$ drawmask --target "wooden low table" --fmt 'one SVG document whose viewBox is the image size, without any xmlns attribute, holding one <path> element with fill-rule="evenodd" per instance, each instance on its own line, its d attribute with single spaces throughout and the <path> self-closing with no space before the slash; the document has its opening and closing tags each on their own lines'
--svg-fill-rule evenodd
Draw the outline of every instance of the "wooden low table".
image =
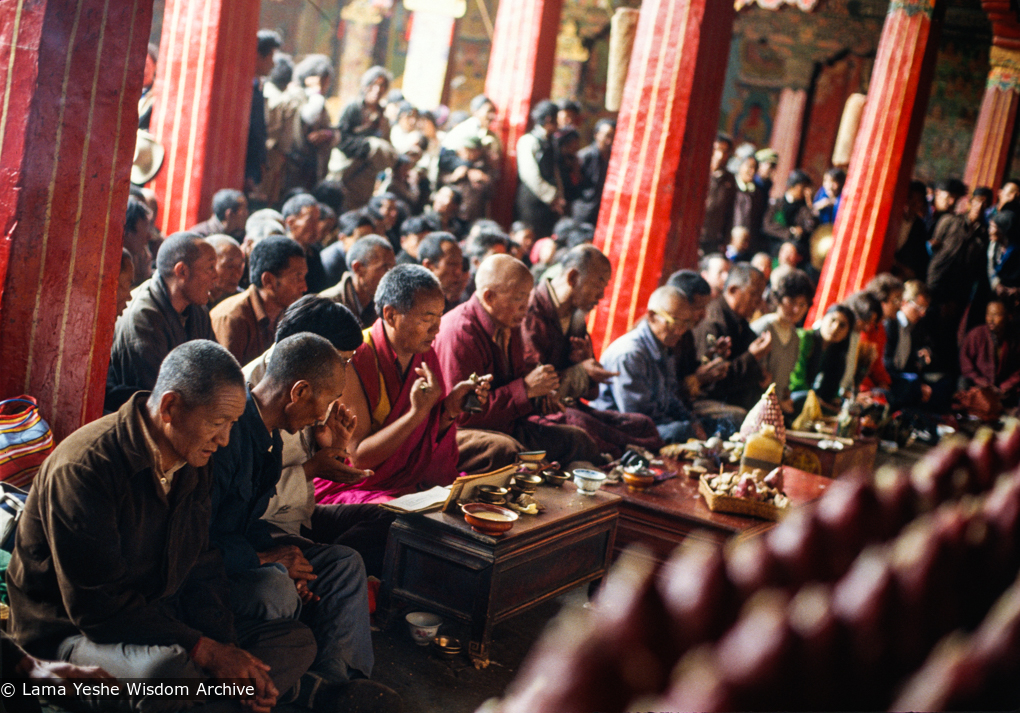
<svg viewBox="0 0 1020 713">
<path fill-rule="evenodd" d="M 819 449 L 817 440 L 797 437 L 787 433 L 787 446 L 802 448 L 817 456 L 821 465 L 821 474 L 827 477 L 835 478 L 844 473 L 859 467 L 865 470 L 873 470 L 878 446 L 878 440 L 874 438 L 855 438 L 853 445 L 845 446 L 840 450 Z"/>
<path fill-rule="evenodd" d="M 488 666 L 491 627 L 568 590 L 603 578 L 611 560 L 617 527 L 619 496 L 601 491 L 592 496 L 579 495 L 571 481 L 558 488 L 540 487 L 535 496 L 547 509 L 536 516 L 522 515 L 507 534 L 496 538 L 472 531 L 459 512 L 398 515 L 390 529 L 379 601 L 386 621 L 409 604 L 470 625 L 471 634 L 467 652 L 477 668 Z"/>
<path fill-rule="evenodd" d="M 665 560 L 679 543 L 688 537 L 711 542 L 723 542 L 731 537 L 746 538 L 760 536 L 775 526 L 774 522 L 751 517 L 710 511 L 698 491 L 698 479 L 688 478 L 680 469 L 678 476 L 655 484 L 640 492 L 630 491 L 623 483 L 603 487 L 621 496 L 619 520 L 616 547 L 618 552 L 632 543 L 640 543 L 651 549 L 656 559 Z M 821 497 L 832 481 L 827 478 L 784 466 L 784 489 L 794 507 Z"/>
</svg>

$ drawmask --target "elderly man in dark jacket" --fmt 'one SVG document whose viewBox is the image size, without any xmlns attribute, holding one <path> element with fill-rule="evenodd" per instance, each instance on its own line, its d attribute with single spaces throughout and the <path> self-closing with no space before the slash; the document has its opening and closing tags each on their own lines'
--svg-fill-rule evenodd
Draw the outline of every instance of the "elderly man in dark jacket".
<svg viewBox="0 0 1020 713">
<path fill-rule="evenodd" d="M 105 407 L 109 412 L 118 409 L 134 392 L 153 389 L 163 359 L 172 349 L 192 339 L 216 340 L 206 306 L 217 279 L 215 249 L 199 236 L 188 232 L 179 232 L 169 236 L 161 245 L 157 255 L 157 274 L 137 289 L 131 302 L 117 321 L 107 378 Z"/>
<path fill-rule="evenodd" d="M 233 617 L 226 603 L 225 577 L 219 553 L 209 547 L 209 529 L 212 477 L 207 465 L 214 451 L 227 442 L 231 425 L 244 411 L 245 389 L 240 366 L 226 350 L 211 341 L 192 341 L 172 351 L 162 365 L 152 394 L 137 393 L 120 410 L 82 428 L 62 442 L 44 464 L 33 485 L 19 529 L 8 578 L 11 602 L 11 632 L 29 654 L 84 665 L 98 665 L 119 679 L 253 679 L 259 693 L 249 706 L 265 710 L 297 682 L 315 656 L 314 638 L 306 626 L 291 620 L 265 622 Z M 181 701 L 145 698 L 130 701 L 135 710 L 177 709 Z"/>
<path fill-rule="evenodd" d="M 727 336 L 730 340 L 729 367 L 725 377 L 707 387 L 704 396 L 746 409 L 753 407 L 763 392 L 766 376 L 758 360 L 766 355 L 771 347 L 770 331 L 756 337 L 748 322 L 760 303 L 766 283 L 763 273 L 745 263 L 738 263 L 731 268 L 722 295 L 709 304 L 704 319 L 693 329 L 699 357 L 714 357 L 718 342 Z"/>
</svg>

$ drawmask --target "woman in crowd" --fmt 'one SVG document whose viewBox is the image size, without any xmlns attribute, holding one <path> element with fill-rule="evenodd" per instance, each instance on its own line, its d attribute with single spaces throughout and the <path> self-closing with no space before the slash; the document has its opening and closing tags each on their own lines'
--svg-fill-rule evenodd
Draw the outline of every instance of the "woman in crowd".
<svg viewBox="0 0 1020 713">
<path fill-rule="evenodd" d="M 785 414 L 793 414 L 794 407 L 790 387 L 790 378 L 797 364 L 800 352 L 800 339 L 797 333 L 797 326 L 803 319 L 810 305 L 814 292 L 810 279 L 803 271 L 794 269 L 780 279 L 773 294 L 776 310 L 754 321 L 750 326 L 759 336 L 766 331 L 771 331 L 771 348 L 761 363 L 764 370 L 771 375 L 781 407 Z"/>
<path fill-rule="evenodd" d="M 834 413 L 839 407 L 838 398 L 839 386 L 846 364 L 848 340 L 856 320 L 853 311 L 845 305 L 837 304 L 830 307 L 816 328 L 811 330 L 799 330 L 800 350 L 796 366 L 789 380 L 795 411 L 800 412 L 809 390 L 814 390 L 823 407 L 828 406 Z"/>
</svg>

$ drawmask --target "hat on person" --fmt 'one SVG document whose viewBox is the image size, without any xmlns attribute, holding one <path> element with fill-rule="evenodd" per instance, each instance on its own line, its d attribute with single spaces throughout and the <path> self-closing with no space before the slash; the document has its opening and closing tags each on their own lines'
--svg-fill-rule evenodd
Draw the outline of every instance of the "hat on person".
<svg viewBox="0 0 1020 713">
<path fill-rule="evenodd" d="M 142 186 L 152 180 L 158 173 L 164 160 L 165 150 L 162 144 L 158 142 L 155 136 L 149 132 L 138 128 L 130 179 L 132 184 Z"/>
<path fill-rule="evenodd" d="M 759 150 L 755 153 L 755 157 L 758 162 L 761 163 L 777 164 L 779 160 L 779 155 L 773 148 L 764 148 Z"/>
</svg>

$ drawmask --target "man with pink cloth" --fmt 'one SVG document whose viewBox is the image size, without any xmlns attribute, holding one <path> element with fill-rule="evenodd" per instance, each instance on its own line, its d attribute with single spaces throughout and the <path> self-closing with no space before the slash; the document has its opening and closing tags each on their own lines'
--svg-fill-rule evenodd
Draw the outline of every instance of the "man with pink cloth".
<svg viewBox="0 0 1020 713">
<path fill-rule="evenodd" d="M 343 397 L 356 419 L 347 448 L 352 466 L 375 472 L 363 482 L 348 484 L 319 479 L 315 483 L 318 504 L 383 502 L 413 491 L 451 484 L 461 470 L 469 472 L 512 462 L 515 453 L 523 448 L 512 439 L 501 434 L 481 432 L 459 434 L 453 421 L 462 413 L 467 395 L 473 392 L 483 404 L 488 400 L 491 377 L 460 381 L 448 391 L 432 343 L 439 330 L 445 302 L 439 282 L 427 269 L 416 265 L 401 265 L 388 272 L 379 285 L 374 299 L 380 318 L 363 333 L 365 341 L 356 351 L 348 369 L 348 386 Z"/>
</svg>

